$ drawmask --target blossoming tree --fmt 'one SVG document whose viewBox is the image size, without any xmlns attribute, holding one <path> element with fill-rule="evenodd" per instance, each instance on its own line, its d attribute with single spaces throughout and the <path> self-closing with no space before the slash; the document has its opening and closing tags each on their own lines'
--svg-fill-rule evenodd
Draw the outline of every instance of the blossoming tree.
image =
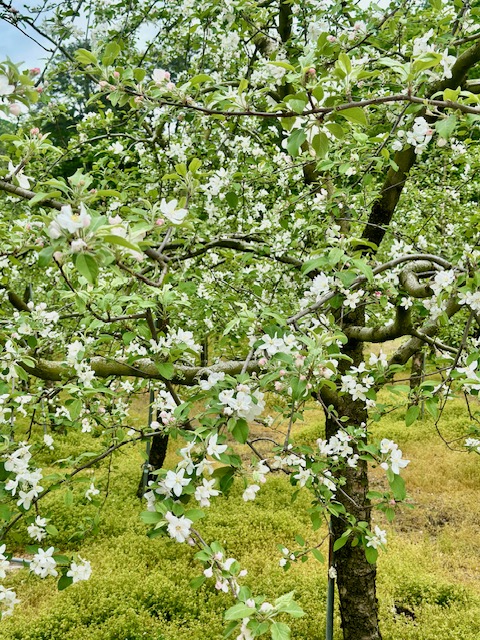
<svg viewBox="0 0 480 640">
<path fill-rule="evenodd" d="M 386 533 L 370 519 L 374 508 L 391 520 L 407 495 L 401 472 L 409 462 L 392 439 L 375 440 L 375 422 L 396 403 L 409 403 L 395 377 L 425 345 L 432 350 L 432 361 L 443 382 L 425 380 L 415 391 L 437 422 L 449 393 L 479 394 L 479 352 L 475 334 L 480 308 L 476 214 L 479 104 L 475 71 L 480 59 L 480 41 L 475 10 L 449 2 L 392 2 L 387 8 L 324 1 L 207 0 L 129 5 L 125 19 L 123 2 L 61 4 L 41 22 L 1 1 L 2 19 L 50 43 L 51 57 L 43 72 L 5 61 L 0 68 L 1 107 L 8 118 L 8 133 L 2 134 L 1 379 L 3 534 L 26 524 L 28 535 L 39 544 L 29 569 L 41 577 L 56 576 L 60 589 L 90 576 L 89 560 L 65 557 L 43 542 L 56 528 L 42 509 L 42 497 L 59 490 L 72 501 L 86 470 L 139 440 L 150 443 L 143 518 L 153 531 L 194 546 L 202 570 L 193 587 L 211 579 L 235 601 L 225 615 L 227 630 L 241 640 L 269 634 L 275 640 L 291 637 L 283 615 L 304 615 L 291 592 L 270 603 L 241 582 L 247 571 L 216 542 L 203 539 L 200 523 L 213 499 L 228 492 L 234 480 L 244 482 L 243 500 L 254 500 L 270 472 L 287 474 L 295 490 L 310 491 L 313 532 L 330 516 L 333 547 L 328 576 L 337 580 L 344 640 L 379 640 L 375 585 L 377 552 L 386 544 Z M 59 428 L 104 435 L 105 448 L 46 478 L 34 460 L 42 449 L 55 447 L 55 438 L 46 432 L 41 442 L 31 434 L 47 421 Z M 308 445 L 296 446 L 291 430 L 310 402 L 321 403 L 326 417 L 325 433 Z M 134 428 L 127 417 L 132 393 L 150 393 L 148 428 Z M 279 564 L 285 568 L 309 553 L 322 561 L 319 545 L 280 546 Z M 480 453 L 480 437 L 473 409 L 461 448 Z M 368 465 L 384 468 L 388 489 L 382 493 L 368 490 Z M 167 439 L 180 439 L 177 468 L 163 468 Z M 365 343 L 381 343 L 404 338 L 392 355 L 365 349 Z M 0 586 L 2 615 L 11 614 L 18 595 Z M 441 333 L 455 320 L 460 337 L 446 342 Z M 406 412 L 406 425 L 413 424 L 421 412 L 417 401 Z M 69 140 L 55 134 L 57 122 L 69 123 Z M 96 502 L 101 490 L 92 482 L 83 496 Z M 8 567 L 7 546 L 0 547 L 1 578 Z M 74 21 L 80 10 L 89 14 L 88 31 Z M 239 454 L 247 446 L 254 459 L 248 465 Z M 250 435 L 253 422 L 262 435 Z"/>
</svg>

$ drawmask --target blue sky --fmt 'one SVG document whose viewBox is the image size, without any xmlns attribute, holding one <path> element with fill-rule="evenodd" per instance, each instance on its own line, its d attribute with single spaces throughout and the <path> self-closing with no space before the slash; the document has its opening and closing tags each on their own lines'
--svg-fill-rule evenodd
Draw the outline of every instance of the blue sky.
<svg viewBox="0 0 480 640">
<path fill-rule="evenodd" d="M 48 58 L 49 54 L 40 46 L 9 24 L 3 20 L 0 20 L 0 62 L 4 60 L 8 57 L 15 63 L 23 62 L 27 68 L 38 67 L 43 68 L 44 64 L 44 58 Z M 35 39 L 41 40 L 41 38 L 34 35 Z"/>
</svg>

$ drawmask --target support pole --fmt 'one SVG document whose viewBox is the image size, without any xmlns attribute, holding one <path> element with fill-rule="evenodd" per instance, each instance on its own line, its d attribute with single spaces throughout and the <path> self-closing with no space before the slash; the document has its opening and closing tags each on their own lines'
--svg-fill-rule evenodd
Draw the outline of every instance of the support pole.
<svg viewBox="0 0 480 640">
<path fill-rule="evenodd" d="M 331 519 L 329 525 L 329 542 L 328 565 L 328 578 L 327 593 L 326 616 L 326 634 L 325 636 L 326 640 L 333 640 L 333 627 L 334 605 L 335 570 L 334 563 L 334 553 L 333 549 L 334 543 Z"/>
<path fill-rule="evenodd" d="M 151 439 L 147 437 L 146 444 L 146 458 L 143 469 L 142 484 L 142 489 L 143 493 L 145 493 L 147 486 L 149 471 L 149 463 L 151 443 Z M 150 382 L 149 399 L 148 421 L 148 425 L 149 431 L 151 426 L 153 415 L 153 405 L 155 398 L 154 391 Z"/>
</svg>

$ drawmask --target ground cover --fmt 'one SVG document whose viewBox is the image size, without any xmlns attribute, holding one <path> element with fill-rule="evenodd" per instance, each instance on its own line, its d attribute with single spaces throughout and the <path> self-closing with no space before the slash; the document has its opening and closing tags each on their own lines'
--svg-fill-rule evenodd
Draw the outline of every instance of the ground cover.
<svg viewBox="0 0 480 640">
<path fill-rule="evenodd" d="M 113 458 L 107 495 L 98 524 L 95 518 L 97 510 L 82 497 L 92 477 L 99 488 L 106 489 L 108 473 L 105 465 L 85 474 L 85 485 L 74 488 L 74 504 L 66 504 L 63 491 L 48 496 L 50 513 L 60 532 L 52 542 L 60 550 L 75 550 L 92 562 L 93 578 L 59 593 L 52 578 L 40 582 L 23 569 L 8 577 L 23 602 L 12 618 L 1 621 L 0 640 L 221 640 L 224 610 L 231 605 L 229 595 L 217 592 L 210 583 L 193 592 L 188 581 L 200 573 L 190 548 L 165 538 L 147 539 L 147 527 L 139 520 L 140 503 L 135 494 L 142 462 L 141 447 L 132 448 Z M 376 437 L 394 437 L 411 463 L 404 472 L 414 510 L 403 509 L 391 526 L 380 513 L 374 521 L 388 531 L 388 550 L 380 555 L 378 567 L 378 592 L 384 640 L 477 640 L 480 635 L 480 555 L 477 542 L 480 522 L 478 457 L 450 451 L 440 439 L 430 416 L 406 428 L 403 411 L 396 411 L 372 426 Z M 270 598 L 293 589 L 308 615 L 292 623 L 292 638 L 299 640 L 315 640 L 324 636 L 326 593 L 326 568 L 313 558 L 292 567 L 286 574 L 277 563 L 281 555 L 276 544 L 294 548 L 294 536 L 300 533 L 311 545 L 323 538 L 326 531 L 312 532 L 306 512 L 309 498 L 306 494 L 291 502 L 292 489 L 285 477 L 271 477 L 252 504 L 242 502 L 243 485 L 237 481 L 229 497 L 215 500 L 201 529 L 206 539 L 216 538 L 250 571 L 245 581 Z M 65 435 L 55 434 L 56 449 L 44 456 L 43 465 L 76 452 L 98 449 L 101 441 L 85 444 L 88 435 L 78 433 Z M 448 402 L 442 421 L 442 433 L 447 440 L 463 433 L 468 416 L 460 399 Z M 323 416 L 317 409 L 306 412 L 306 422 L 296 427 L 295 438 L 312 442 L 323 433 Z M 384 475 L 371 469 L 372 489 L 382 489 Z M 11 536 L 9 547 L 27 541 L 21 530 Z M 139 422 L 144 419 L 139 402 L 131 417 Z M 84 539 L 78 540 L 79 521 L 88 532 Z M 169 451 L 169 462 L 175 462 L 175 445 Z"/>
</svg>

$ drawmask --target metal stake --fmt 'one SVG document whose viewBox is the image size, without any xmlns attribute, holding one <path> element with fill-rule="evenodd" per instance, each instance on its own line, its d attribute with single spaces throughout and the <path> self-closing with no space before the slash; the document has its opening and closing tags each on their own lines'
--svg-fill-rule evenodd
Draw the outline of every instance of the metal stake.
<svg viewBox="0 0 480 640">
<path fill-rule="evenodd" d="M 145 493 L 148 481 L 149 469 L 149 460 L 151 445 L 151 438 L 147 438 L 146 445 L 146 459 L 144 465 L 143 471 L 142 482 L 143 493 Z M 153 415 L 153 405 L 155 398 L 154 391 L 150 382 L 149 399 L 148 422 L 148 428 L 150 429 L 152 421 Z"/>
<path fill-rule="evenodd" d="M 328 579 L 327 592 L 326 615 L 326 640 L 333 640 L 334 609 L 334 595 L 335 579 L 331 574 L 331 569 L 334 568 L 334 553 L 333 551 L 334 541 L 331 518 L 329 524 L 329 542 L 328 565 Z"/>
</svg>

